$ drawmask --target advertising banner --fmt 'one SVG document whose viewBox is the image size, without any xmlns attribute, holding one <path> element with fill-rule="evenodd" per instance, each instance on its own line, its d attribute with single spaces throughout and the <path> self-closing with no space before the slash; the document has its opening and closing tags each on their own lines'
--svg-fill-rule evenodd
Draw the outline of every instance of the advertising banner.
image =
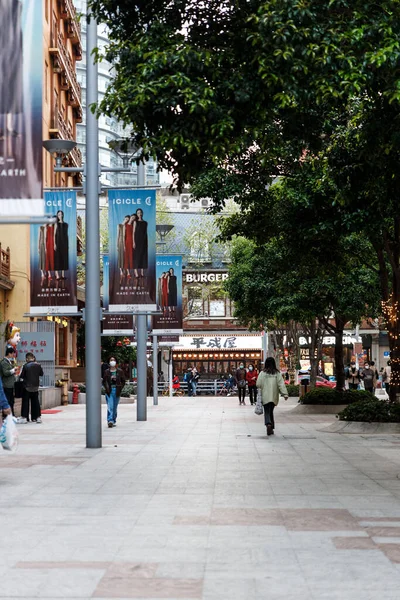
<svg viewBox="0 0 400 600">
<path fill-rule="evenodd" d="M 76 210 L 76 193 L 72 191 L 54 191 L 45 193 L 45 214 L 56 217 L 58 221 L 54 224 L 38 225 L 31 225 L 30 230 L 31 301 L 30 312 L 34 314 L 63 314 L 77 312 L 77 275 L 76 268 L 77 258 L 76 223 L 77 219 Z"/>
<path fill-rule="evenodd" d="M 156 190 L 136 189 L 138 190 L 112 190 L 108 191 L 109 209 L 109 311 L 114 312 L 126 312 L 151 311 L 156 309 L 155 255 L 156 241 Z"/>
<path fill-rule="evenodd" d="M 43 61 L 42 2 L 34 2 L 30 0 L 0 0 L 0 167 L 0 216 L 28 216 L 45 214 L 42 189 L 42 81 Z"/>
<path fill-rule="evenodd" d="M 107 336 L 133 336 L 133 315 L 126 313 L 121 313 L 119 314 L 105 314 L 102 323 L 102 335 Z M 107 312 L 109 308 L 109 258 L 106 254 L 103 258 L 103 307 Z"/>
<path fill-rule="evenodd" d="M 178 335 L 183 332 L 182 297 L 182 257 L 178 256 L 158 255 L 156 259 L 157 302 L 157 307 L 162 313 L 162 315 L 153 317 L 153 332 L 168 335 Z"/>
</svg>

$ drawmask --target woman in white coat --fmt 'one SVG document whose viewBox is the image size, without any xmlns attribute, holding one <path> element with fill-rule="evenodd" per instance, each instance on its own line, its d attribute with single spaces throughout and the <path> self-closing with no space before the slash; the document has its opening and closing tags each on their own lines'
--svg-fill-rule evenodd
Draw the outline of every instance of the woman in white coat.
<svg viewBox="0 0 400 600">
<path fill-rule="evenodd" d="M 268 357 L 265 362 L 264 370 L 260 372 L 256 384 L 261 393 L 261 400 L 263 404 L 265 424 L 267 429 L 267 434 L 268 436 L 274 433 L 275 424 L 273 412 L 275 407 L 279 401 L 279 393 L 285 398 L 285 402 L 288 398 L 288 393 L 282 375 L 276 367 L 275 359 L 271 357 Z"/>
</svg>

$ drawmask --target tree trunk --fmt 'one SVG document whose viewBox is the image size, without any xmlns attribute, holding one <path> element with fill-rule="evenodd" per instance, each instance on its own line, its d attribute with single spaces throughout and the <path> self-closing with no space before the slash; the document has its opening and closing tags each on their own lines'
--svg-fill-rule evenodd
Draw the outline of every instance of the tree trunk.
<svg viewBox="0 0 400 600">
<path fill-rule="evenodd" d="M 345 374 L 344 370 L 343 347 L 343 342 L 344 322 L 341 318 L 336 316 L 335 320 L 336 324 L 335 331 L 335 349 L 334 353 L 335 357 L 336 383 L 336 389 L 339 391 L 345 391 Z"/>
<path fill-rule="evenodd" d="M 311 325 L 309 329 L 310 345 L 310 362 L 311 366 L 310 381 L 310 387 L 314 388 L 316 384 L 316 378 L 318 374 L 318 365 L 320 360 L 322 347 L 322 340 L 324 332 L 324 328 L 321 325 L 321 319 L 316 319 Z"/>
</svg>

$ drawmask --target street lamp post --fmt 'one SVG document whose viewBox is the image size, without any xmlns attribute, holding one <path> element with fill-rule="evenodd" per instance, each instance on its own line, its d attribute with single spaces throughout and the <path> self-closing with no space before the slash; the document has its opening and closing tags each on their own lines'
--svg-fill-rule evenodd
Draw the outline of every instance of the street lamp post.
<svg viewBox="0 0 400 600">
<path fill-rule="evenodd" d="M 62 159 L 77 143 L 71 140 L 48 140 L 43 143 L 45 148 L 57 158 L 54 172 L 83 173 L 85 177 L 86 215 L 86 282 L 85 286 L 86 342 L 85 354 L 86 370 L 86 444 L 88 448 L 100 448 L 102 444 L 101 419 L 101 331 L 100 322 L 102 318 L 100 300 L 100 227 L 99 210 L 100 176 L 102 172 L 127 172 L 133 155 L 138 150 L 128 141 L 124 140 L 116 141 L 115 150 L 123 159 L 123 168 L 102 167 L 99 162 L 98 123 L 96 116 L 91 110 L 91 105 L 96 104 L 98 97 L 98 70 L 93 53 L 97 46 L 97 21 L 88 11 L 87 16 L 87 63 L 86 67 L 87 87 L 86 122 L 86 165 L 82 167 L 62 167 Z M 147 357 L 146 353 L 147 333 L 147 314 L 142 313 L 137 315 L 138 395 L 137 410 L 139 420 L 147 420 Z M 140 163 L 138 167 L 137 183 L 139 188 L 145 185 L 144 164 Z"/>
<path fill-rule="evenodd" d="M 100 315 L 101 308 L 100 301 L 100 232 L 99 209 L 99 161 L 98 120 L 91 110 L 91 105 L 97 103 L 98 77 L 98 68 L 92 53 L 97 46 L 97 22 L 89 12 L 87 16 L 87 84 L 86 120 L 86 221 L 85 225 L 86 241 L 86 273 L 85 294 L 86 316 L 85 355 L 86 377 L 86 440 L 88 448 L 100 448 L 102 444 L 101 417 L 101 353 L 100 342 L 101 338 Z"/>
</svg>

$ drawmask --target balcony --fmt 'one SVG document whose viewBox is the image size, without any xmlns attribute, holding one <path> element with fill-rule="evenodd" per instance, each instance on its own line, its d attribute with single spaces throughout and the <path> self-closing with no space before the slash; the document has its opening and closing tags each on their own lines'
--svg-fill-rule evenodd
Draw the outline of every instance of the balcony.
<svg viewBox="0 0 400 600">
<path fill-rule="evenodd" d="M 77 19 L 77 15 L 75 7 L 72 0 L 60 0 L 60 17 L 64 20 L 66 20 L 66 27 L 67 35 L 73 44 L 77 60 L 82 60 L 81 32 L 80 24 Z"/>
<path fill-rule="evenodd" d="M 54 72 L 60 74 L 61 78 L 61 88 L 67 91 L 67 101 L 74 109 L 77 122 L 82 122 L 82 115 L 81 88 L 76 78 L 75 67 L 62 38 L 61 34 L 58 32 L 53 32 L 51 42 L 52 46 L 49 48 L 49 52 L 52 57 Z"/>
<path fill-rule="evenodd" d="M 0 242 L 0 289 L 12 290 L 16 284 L 10 278 L 10 250 L 8 246 L 5 251 L 1 246 Z"/>
<path fill-rule="evenodd" d="M 66 121 L 56 102 L 53 112 L 51 126 L 49 133 L 51 138 L 56 138 L 70 140 L 74 139 L 73 131 L 69 124 Z M 82 165 L 82 155 L 80 150 L 76 146 L 68 155 L 70 166 L 81 167 Z"/>
</svg>

